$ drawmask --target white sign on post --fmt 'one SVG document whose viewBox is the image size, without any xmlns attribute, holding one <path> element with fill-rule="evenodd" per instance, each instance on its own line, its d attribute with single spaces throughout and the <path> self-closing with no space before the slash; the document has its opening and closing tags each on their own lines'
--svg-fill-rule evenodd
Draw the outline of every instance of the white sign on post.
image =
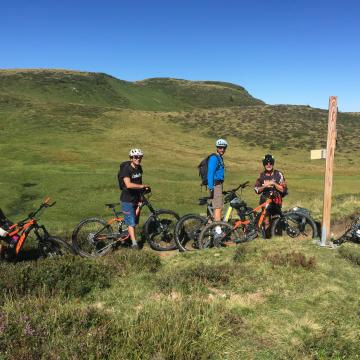
<svg viewBox="0 0 360 360">
<path fill-rule="evenodd" d="M 310 153 L 311 160 L 320 159 L 326 159 L 326 149 L 321 149 L 317 150 L 311 150 L 311 155 Z"/>
</svg>

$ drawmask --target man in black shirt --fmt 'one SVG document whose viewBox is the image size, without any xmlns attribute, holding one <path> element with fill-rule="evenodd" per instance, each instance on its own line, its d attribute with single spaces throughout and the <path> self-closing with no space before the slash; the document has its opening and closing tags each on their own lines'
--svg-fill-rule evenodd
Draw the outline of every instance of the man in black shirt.
<svg viewBox="0 0 360 360">
<path fill-rule="evenodd" d="M 129 153 L 130 161 L 123 162 L 120 166 L 120 169 L 118 173 L 119 186 L 122 191 L 120 198 L 125 224 L 128 225 L 128 230 L 130 238 L 132 242 L 132 247 L 137 249 L 138 245 L 136 239 L 135 228 L 139 221 L 140 213 L 140 209 L 139 204 L 141 200 L 141 189 L 148 188 L 149 186 L 142 183 L 142 168 L 140 164 L 144 154 L 141 149 L 134 148 L 136 149 L 131 149 Z"/>
</svg>

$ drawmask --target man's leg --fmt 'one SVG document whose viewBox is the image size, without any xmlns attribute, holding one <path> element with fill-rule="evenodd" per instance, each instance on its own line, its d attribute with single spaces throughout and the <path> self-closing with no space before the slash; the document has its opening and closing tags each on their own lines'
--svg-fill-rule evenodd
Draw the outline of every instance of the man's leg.
<svg viewBox="0 0 360 360">
<path fill-rule="evenodd" d="M 132 247 L 136 247 L 138 246 L 137 243 L 135 232 L 135 227 L 133 226 L 128 226 L 128 231 L 130 238 L 132 242 Z"/>
<path fill-rule="evenodd" d="M 137 223 L 136 216 L 136 204 L 127 202 L 122 202 L 122 210 L 124 214 L 124 221 L 127 226 L 128 224 L 128 230 L 129 236 L 131 240 L 133 249 L 134 248 L 138 248 L 138 245 L 136 239 L 135 227 Z"/>
<path fill-rule="evenodd" d="M 217 208 L 213 210 L 214 218 L 215 221 L 221 221 L 221 210 L 223 209 L 219 208 Z"/>
<path fill-rule="evenodd" d="M 264 227 L 264 234 L 266 239 L 270 238 L 271 236 L 270 229 L 271 231 L 270 224 L 270 215 L 268 214 L 266 215 L 265 215 L 263 223 Z"/>
<path fill-rule="evenodd" d="M 212 203 L 213 207 L 214 219 L 216 221 L 221 221 L 221 214 L 223 206 L 223 196 L 222 192 L 223 188 L 222 184 L 217 184 L 219 185 L 215 185 L 214 190 Z"/>
</svg>

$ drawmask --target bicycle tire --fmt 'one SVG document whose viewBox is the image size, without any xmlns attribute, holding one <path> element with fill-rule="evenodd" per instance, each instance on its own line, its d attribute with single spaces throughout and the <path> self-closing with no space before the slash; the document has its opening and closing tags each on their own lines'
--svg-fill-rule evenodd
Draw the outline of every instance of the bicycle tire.
<svg viewBox="0 0 360 360">
<path fill-rule="evenodd" d="M 56 257 L 65 255 L 70 254 L 74 255 L 75 253 L 71 245 L 62 239 L 53 236 L 49 236 L 39 241 L 38 248 L 41 257 L 45 258 Z"/>
<path fill-rule="evenodd" d="M 180 252 L 193 251 L 199 249 L 198 240 L 202 229 L 206 224 L 209 218 L 195 214 L 186 214 L 180 218 L 175 227 L 175 241 L 178 248 Z"/>
<path fill-rule="evenodd" d="M 83 257 L 95 257 L 102 256 L 106 254 L 112 250 L 114 242 L 112 237 L 113 231 L 111 227 L 105 220 L 98 218 L 89 218 L 81 221 L 75 228 L 72 234 L 72 244 L 74 249 L 77 254 Z"/>
<path fill-rule="evenodd" d="M 278 236 L 287 236 L 303 240 L 317 237 L 317 227 L 314 220 L 310 217 L 305 214 L 301 214 L 297 212 L 288 212 L 281 217 L 274 220 L 271 229 L 271 237 Z M 284 224 L 284 219 L 286 222 L 289 226 Z"/>
<path fill-rule="evenodd" d="M 199 248 L 203 249 L 207 248 L 216 247 L 224 246 L 226 242 L 231 242 L 235 243 L 238 238 L 237 233 L 233 230 L 233 226 L 226 222 L 222 221 L 216 221 L 206 225 L 202 230 L 199 236 Z M 221 232 L 217 232 L 218 228 L 220 228 Z"/>
<path fill-rule="evenodd" d="M 148 218 L 144 225 L 144 234 L 145 238 L 149 245 L 153 250 L 160 251 L 169 251 L 177 249 L 177 245 L 175 242 L 175 238 L 174 233 L 176 224 L 180 217 L 177 213 L 171 210 L 162 209 L 158 210 Z"/>
</svg>

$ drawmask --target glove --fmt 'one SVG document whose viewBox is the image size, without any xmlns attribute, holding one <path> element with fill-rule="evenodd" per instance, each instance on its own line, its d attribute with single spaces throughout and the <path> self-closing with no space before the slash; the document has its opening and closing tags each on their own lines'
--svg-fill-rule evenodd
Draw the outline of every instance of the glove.
<svg viewBox="0 0 360 360">
<path fill-rule="evenodd" d="M 7 236 L 8 234 L 8 232 L 4 230 L 4 229 L 0 227 L 0 236 L 3 237 Z"/>
</svg>

